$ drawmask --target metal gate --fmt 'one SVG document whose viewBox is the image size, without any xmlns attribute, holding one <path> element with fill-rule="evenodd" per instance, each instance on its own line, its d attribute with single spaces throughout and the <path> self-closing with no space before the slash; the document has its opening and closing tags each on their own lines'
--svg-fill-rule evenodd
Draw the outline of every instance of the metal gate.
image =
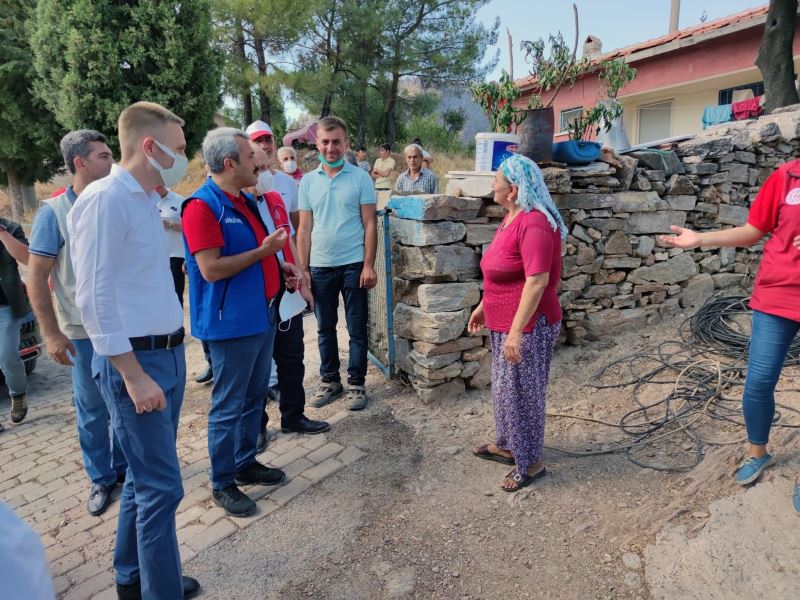
<svg viewBox="0 0 800 600">
<path fill-rule="evenodd" d="M 377 274 L 377 285 L 368 292 L 368 358 L 388 377 L 394 376 L 395 350 L 393 328 L 393 303 L 392 266 L 390 228 L 390 221 L 388 211 L 382 210 L 377 212 L 377 223 L 378 239 L 375 263 L 375 270 Z"/>
</svg>

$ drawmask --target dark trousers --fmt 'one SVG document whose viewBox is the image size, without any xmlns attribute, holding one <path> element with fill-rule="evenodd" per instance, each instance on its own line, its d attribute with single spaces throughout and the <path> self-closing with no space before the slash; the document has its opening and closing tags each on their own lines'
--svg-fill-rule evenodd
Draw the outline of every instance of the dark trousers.
<svg viewBox="0 0 800 600">
<path fill-rule="evenodd" d="M 303 319 L 302 314 L 294 317 L 287 322 L 280 323 L 277 330 L 273 354 L 277 369 L 278 387 L 280 394 L 279 404 L 282 426 L 290 426 L 296 424 L 299 418 L 304 415 L 305 393 L 303 383 L 305 371 L 304 362 L 304 338 Z M 268 417 L 264 409 L 262 420 L 262 430 L 267 427 Z"/>
<path fill-rule="evenodd" d="M 170 268 L 174 282 L 174 287 L 181 305 L 182 307 L 184 302 L 185 280 L 185 275 L 183 271 L 183 266 L 185 259 L 181 257 L 170 257 Z"/>
<path fill-rule="evenodd" d="M 321 361 L 320 374 L 324 381 L 335 382 L 341 381 L 337 334 L 339 295 L 343 296 L 346 321 L 349 337 L 348 383 L 352 385 L 364 385 L 367 367 L 367 289 L 360 287 L 360 277 L 363 267 L 363 262 L 335 267 L 311 267 L 312 291 L 315 301 L 315 312 L 318 323 L 318 341 Z"/>
</svg>

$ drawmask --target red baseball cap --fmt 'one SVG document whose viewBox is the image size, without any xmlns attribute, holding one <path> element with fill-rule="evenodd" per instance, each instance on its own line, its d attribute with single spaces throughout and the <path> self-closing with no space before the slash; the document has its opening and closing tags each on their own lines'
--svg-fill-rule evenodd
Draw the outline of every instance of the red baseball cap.
<svg viewBox="0 0 800 600">
<path fill-rule="evenodd" d="M 264 136 L 275 137 L 271 128 L 265 121 L 258 120 L 254 122 L 247 127 L 245 132 L 249 137 L 252 142 Z"/>
</svg>

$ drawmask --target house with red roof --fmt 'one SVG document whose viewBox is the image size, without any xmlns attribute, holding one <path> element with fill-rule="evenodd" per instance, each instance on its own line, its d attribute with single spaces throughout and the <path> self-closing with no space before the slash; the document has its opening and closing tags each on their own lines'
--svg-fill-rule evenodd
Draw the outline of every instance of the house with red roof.
<svg viewBox="0 0 800 600">
<path fill-rule="evenodd" d="M 768 6 L 763 6 L 673 32 L 661 37 L 602 54 L 601 42 L 593 36 L 587 37 L 583 53 L 599 60 L 623 57 L 637 72 L 636 79 L 621 90 L 618 98 L 624 109 L 623 119 L 630 142 L 635 145 L 699 133 L 702 129 L 705 108 L 728 104 L 762 95 L 764 91 L 762 76 L 755 63 L 762 37 Z M 556 142 L 567 139 L 567 124 L 585 108 L 591 107 L 604 93 L 596 73 L 590 73 L 578 81 L 572 89 L 561 89 L 554 103 Z M 524 93 L 516 105 L 524 108 L 527 104 L 533 82 L 530 77 L 516 81 Z M 796 23 L 793 50 L 795 73 L 800 67 L 800 33 Z"/>
</svg>

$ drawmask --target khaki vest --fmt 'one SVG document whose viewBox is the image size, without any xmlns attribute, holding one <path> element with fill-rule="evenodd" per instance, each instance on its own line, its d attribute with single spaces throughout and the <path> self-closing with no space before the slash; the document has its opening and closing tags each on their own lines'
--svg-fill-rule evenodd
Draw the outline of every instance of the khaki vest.
<svg viewBox="0 0 800 600">
<path fill-rule="evenodd" d="M 59 325 L 63 333 L 70 339 L 87 339 L 88 337 L 82 323 L 79 311 L 75 303 L 76 287 L 75 276 L 71 260 L 70 244 L 66 219 L 72 205 L 66 192 L 58 196 L 44 201 L 54 212 L 61 235 L 65 241 L 64 245 L 58 252 L 51 276 L 51 280 L 56 298 L 56 309 Z"/>
</svg>

